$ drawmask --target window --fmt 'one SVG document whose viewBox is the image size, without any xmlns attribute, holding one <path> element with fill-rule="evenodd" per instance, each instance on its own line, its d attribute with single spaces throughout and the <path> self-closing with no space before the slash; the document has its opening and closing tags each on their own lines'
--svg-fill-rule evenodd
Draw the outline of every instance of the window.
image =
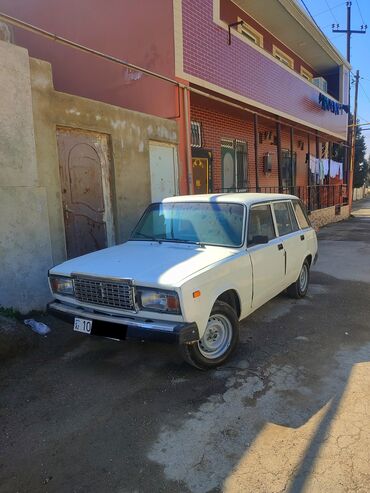
<svg viewBox="0 0 370 493">
<path fill-rule="evenodd" d="M 201 123 L 192 121 L 191 124 L 191 146 L 196 147 L 202 147 L 202 142 L 201 127 Z"/>
<path fill-rule="evenodd" d="M 297 156 L 296 152 L 293 152 L 293 160 L 291 160 L 291 154 L 290 150 L 282 149 L 281 156 L 281 164 L 282 184 L 284 188 L 294 187 L 296 180 L 296 170 Z"/>
<path fill-rule="evenodd" d="M 274 204 L 274 210 L 278 231 L 279 237 L 293 232 L 299 229 L 297 221 L 293 213 L 293 210 L 290 202 L 282 202 Z"/>
<path fill-rule="evenodd" d="M 222 175 L 222 188 L 226 191 L 238 190 L 247 188 L 247 143 L 243 141 L 227 139 L 222 139 L 221 144 Z"/>
<path fill-rule="evenodd" d="M 296 200 L 294 202 L 293 200 L 293 205 L 296 216 L 297 217 L 300 228 L 303 229 L 310 227 L 310 223 L 305 209 L 303 205 L 300 201 Z"/>
<path fill-rule="evenodd" d="M 285 65 L 291 68 L 292 69 L 294 69 L 294 60 L 286 54 L 281 50 L 274 45 L 273 46 L 273 56 L 283 63 Z"/>
<path fill-rule="evenodd" d="M 270 205 L 259 205 L 251 208 L 250 212 L 248 230 L 248 246 L 252 246 L 254 242 L 256 236 L 263 236 L 267 237 L 269 241 L 276 237 Z"/>
<path fill-rule="evenodd" d="M 312 82 L 313 76 L 313 74 L 306 69 L 302 66 L 301 65 L 300 73 L 302 77 L 303 77 L 310 82 Z"/>
<path fill-rule="evenodd" d="M 249 25 L 240 18 L 238 18 L 238 22 L 243 21 L 243 24 L 239 25 L 238 27 L 238 31 L 245 37 L 250 41 L 259 46 L 263 49 L 263 36 L 256 30 Z"/>
</svg>

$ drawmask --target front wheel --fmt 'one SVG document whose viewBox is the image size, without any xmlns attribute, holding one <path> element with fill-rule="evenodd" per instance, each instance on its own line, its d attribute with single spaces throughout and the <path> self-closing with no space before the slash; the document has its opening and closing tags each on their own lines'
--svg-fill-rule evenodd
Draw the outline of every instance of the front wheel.
<svg viewBox="0 0 370 493">
<path fill-rule="evenodd" d="M 298 278 L 296 282 L 290 285 L 287 290 L 288 294 L 293 298 L 299 299 L 304 297 L 306 294 L 308 289 L 310 273 L 309 268 L 310 266 L 308 260 L 305 260 L 302 267 Z"/>
<path fill-rule="evenodd" d="M 185 361 L 191 365 L 199 369 L 209 369 L 217 367 L 223 364 L 231 355 L 237 346 L 239 339 L 239 321 L 234 309 L 226 303 L 217 300 L 212 310 L 204 334 L 200 340 L 190 344 L 184 344 L 180 346 L 180 350 Z"/>
</svg>

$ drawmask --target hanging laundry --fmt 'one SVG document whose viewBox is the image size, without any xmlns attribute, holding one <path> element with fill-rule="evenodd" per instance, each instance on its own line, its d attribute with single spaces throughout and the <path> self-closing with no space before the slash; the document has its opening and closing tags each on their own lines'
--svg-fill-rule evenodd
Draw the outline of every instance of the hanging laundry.
<svg viewBox="0 0 370 493">
<path fill-rule="evenodd" d="M 311 155 L 309 157 L 309 165 L 311 173 L 314 174 L 316 173 L 316 161 L 317 161 L 315 157 Z"/>
<path fill-rule="evenodd" d="M 342 181 L 343 179 L 343 163 L 338 163 L 339 165 L 339 177 Z"/>
<path fill-rule="evenodd" d="M 322 160 L 323 164 L 324 172 L 324 176 L 328 176 L 329 172 L 329 161 L 328 159 L 324 159 Z"/>
<path fill-rule="evenodd" d="M 322 159 L 318 159 L 319 163 L 319 178 L 320 182 L 324 180 L 325 176 L 324 169 L 324 161 Z"/>
</svg>

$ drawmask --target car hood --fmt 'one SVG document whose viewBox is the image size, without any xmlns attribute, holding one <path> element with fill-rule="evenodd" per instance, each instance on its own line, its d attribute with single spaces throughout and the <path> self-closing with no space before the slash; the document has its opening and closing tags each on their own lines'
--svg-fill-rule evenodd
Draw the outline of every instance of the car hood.
<svg viewBox="0 0 370 493">
<path fill-rule="evenodd" d="M 69 276 L 73 273 L 77 273 L 99 277 L 126 278 L 133 279 L 136 284 L 174 286 L 178 286 L 187 278 L 199 271 L 238 253 L 239 249 L 213 246 L 202 246 L 187 244 L 164 242 L 163 243 L 144 241 L 130 241 L 124 244 L 94 252 L 65 262 L 51 269 L 50 274 L 64 275 Z"/>
</svg>

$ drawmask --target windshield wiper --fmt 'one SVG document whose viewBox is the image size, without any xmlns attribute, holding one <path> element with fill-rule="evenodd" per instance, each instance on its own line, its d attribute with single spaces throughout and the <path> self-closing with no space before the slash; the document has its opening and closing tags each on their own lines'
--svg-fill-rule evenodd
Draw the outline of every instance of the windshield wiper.
<svg viewBox="0 0 370 493">
<path fill-rule="evenodd" d="M 155 241 L 161 244 L 163 240 L 150 235 L 148 235 L 144 233 L 140 232 L 136 232 L 134 237 L 130 238 L 132 239 L 136 239 L 135 236 L 139 236 L 146 239 L 150 240 Z"/>
<path fill-rule="evenodd" d="M 163 241 L 165 241 L 179 243 L 193 244 L 198 245 L 203 248 L 205 247 L 205 244 L 199 241 L 182 239 L 170 238 L 172 239 L 167 239 Z"/>
</svg>

